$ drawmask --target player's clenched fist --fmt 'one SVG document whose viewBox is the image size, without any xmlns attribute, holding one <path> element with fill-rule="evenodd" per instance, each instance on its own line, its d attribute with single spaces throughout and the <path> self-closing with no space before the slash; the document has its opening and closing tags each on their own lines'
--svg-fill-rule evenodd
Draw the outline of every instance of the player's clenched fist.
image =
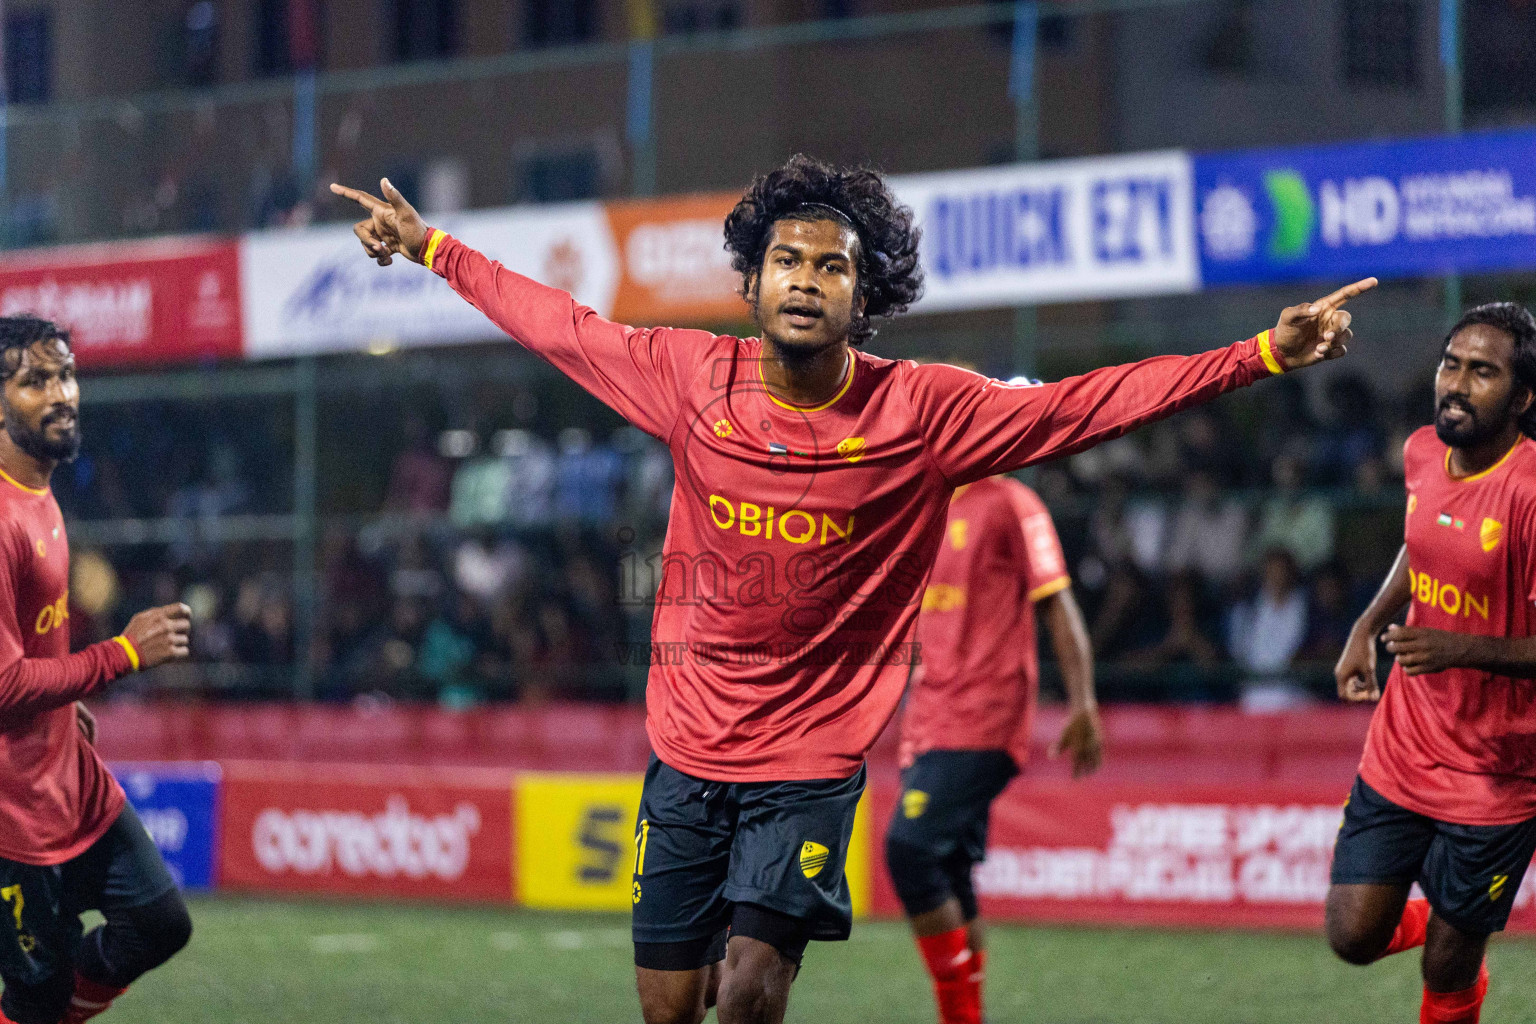
<svg viewBox="0 0 1536 1024">
<path fill-rule="evenodd" d="M 1346 701 L 1353 702 L 1377 701 L 1381 695 L 1377 674 L 1377 655 L 1374 636 L 1369 634 L 1363 636 L 1353 631 L 1335 668 L 1338 697 Z"/>
<path fill-rule="evenodd" d="M 369 255 L 382 266 L 391 265 L 393 254 L 398 253 L 414 262 L 422 263 L 422 248 L 426 240 L 427 228 L 417 211 L 386 178 L 380 181 L 383 200 L 364 192 L 334 183 L 329 187 L 333 193 L 355 201 L 367 211 L 370 216 L 354 225 L 354 231 Z"/>
<path fill-rule="evenodd" d="M 170 661 L 186 659 L 189 655 L 191 612 L 187 605 L 178 603 L 141 611 L 132 618 L 123 633 L 139 654 L 139 669 L 147 669 Z"/>
</svg>

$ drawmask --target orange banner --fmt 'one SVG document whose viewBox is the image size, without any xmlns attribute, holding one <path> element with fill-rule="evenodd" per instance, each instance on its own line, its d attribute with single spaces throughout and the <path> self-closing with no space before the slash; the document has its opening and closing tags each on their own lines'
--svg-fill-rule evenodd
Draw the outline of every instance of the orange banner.
<svg viewBox="0 0 1536 1024">
<path fill-rule="evenodd" d="M 620 275 L 610 317 L 618 322 L 643 325 L 692 323 L 714 325 L 750 317 L 739 292 L 739 279 L 724 248 L 723 222 L 738 197 L 731 193 L 711 194 L 605 203 L 605 209 L 619 255 Z"/>
</svg>

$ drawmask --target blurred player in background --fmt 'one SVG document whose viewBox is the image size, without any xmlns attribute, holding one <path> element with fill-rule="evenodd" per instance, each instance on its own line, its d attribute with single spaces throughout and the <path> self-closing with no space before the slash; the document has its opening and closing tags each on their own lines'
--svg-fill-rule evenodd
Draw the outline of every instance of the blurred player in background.
<svg viewBox="0 0 1536 1024">
<path fill-rule="evenodd" d="M 942 536 L 951 493 L 960 485 L 1085 448 L 1257 380 L 1342 354 L 1351 335 L 1344 302 L 1375 284 L 1369 278 L 1312 304 L 1288 308 L 1274 330 L 1201 356 L 1163 356 L 1039 387 L 1015 387 L 956 367 L 887 360 L 856 350 L 874 334 L 873 319 L 903 312 L 920 294 L 918 232 L 879 174 L 797 158 L 755 182 L 725 221 L 726 243 L 762 337 L 742 339 L 695 330 L 630 328 L 605 321 L 564 292 L 535 283 L 426 224 L 398 191 L 381 181 L 384 199 L 333 184 L 368 213 L 354 228 L 368 255 L 387 265 L 396 253 L 428 267 L 525 347 L 549 361 L 638 427 L 668 444 L 677 472 L 652 635 L 646 721 L 654 755 L 646 774 L 636 835 L 633 925 L 637 982 L 645 1021 L 696 1024 L 714 1003 L 722 1024 L 781 1022 L 808 941 L 848 937 L 852 912 L 844 867 L 868 751 L 891 717 L 906 686 L 919 594 Z"/>
<path fill-rule="evenodd" d="M 94 750 L 94 720 L 79 702 L 125 674 L 188 656 L 189 609 L 180 604 L 140 612 L 121 635 L 70 654 L 68 614 L 69 552 L 63 517 L 48 485 L 57 463 L 74 459 L 79 447 L 79 391 L 68 334 L 45 319 L 0 317 L 0 563 L 0 844 L 0 1019 L 20 1024 L 72 1024 L 98 1015 L 137 977 L 166 961 L 188 942 L 192 924 L 170 872 L 121 788 Z M 84 934 L 79 914 L 92 908 L 104 914 L 105 924 Z"/>
<path fill-rule="evenodd" d="M 886 837 L 886 862 L 934 986 L 941 1024 L 981 1024 L 985 953 L 971 869 L 985 857 L 989 806 L 1019 770 L 1028 754 L 1039 672 L 1035 630 L 1036 608 L 1048 625 L 1069 702 L 1069 718 L 1051 753 L 1070 752 L 1075 776 L 1093 772 L 1101 760 L 1101 731 L 1094 692 L 1092 650 L 1082 615 L 1072 595 L 1064 554 L 1048 510 L 1031 488 L 1000 475 L 957 488 L 950 505 L 945 533 L 924 594 L 916 633 L 921 663 L 914 669 L 901 729 L 902 792 Z"/>
<path fill-rule="evenodd" d="M 1327 939 L 1340 958 L 1359 965 L 1423 944 L 1423 1022 L 1477 1022 L 1488 984 L 1484 955 L 1489 934 L 1503 929 L 1536 845 L 1536 511 L 1536 362 L 1536 319 L 1514 303 L 1494 303 L 1469 310 L 1450 332 L 1435 379 L 1435 423 L 1414 433 L 1405 445 L 1406 542 L 1376 598 L 1356 623 L 1336 670 L 1340 696 L 1349 701 L 1379 700 L 1338 838 L 1327 902 Z M 1384 694 L 1376 681 L 1376 638 L 1385 629 L 1386 649 L 1396 657 Z M 1407 626 L 1388 625 L 1407 604 Z M 1428 898 L 1408 901 L 1415 880 Z"/>
</svg>

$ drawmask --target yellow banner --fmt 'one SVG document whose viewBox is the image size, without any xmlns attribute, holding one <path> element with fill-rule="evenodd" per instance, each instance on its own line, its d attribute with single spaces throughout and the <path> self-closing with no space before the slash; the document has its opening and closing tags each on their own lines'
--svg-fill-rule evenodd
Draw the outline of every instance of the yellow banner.
<svg viewBox="0 0 1536 1024">
<path fill-rule="evenodd" d="M 542 909 L 623 911 L 632 907 L 632 882 L 637 847 L 634 833 L 643 780 L 641 775 L 526 773 L 517 778 L 515 800 L 516 898 L 521 905 Z M 845 869 L 851 892 L 854 915 L 861 918 L 868 912 L 871 889 L 870 836 L 867 792 L 859 805 Z"/>
</svg>

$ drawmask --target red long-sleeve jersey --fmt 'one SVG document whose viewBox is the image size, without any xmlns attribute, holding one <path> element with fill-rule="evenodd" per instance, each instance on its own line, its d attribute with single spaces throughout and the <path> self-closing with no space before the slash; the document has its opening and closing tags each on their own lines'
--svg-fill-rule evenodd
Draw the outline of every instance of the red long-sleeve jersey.
<svg viewBox="0 0 1536 1024">
<path fill-rule="evenodd" d="M 0 857 L 29 864 L 55 866 L 80 854 L 105 832 L 124 807 L 125 795 L 90 744 L 80 735 L 73 704 L 134 669 L 123 641 L 106 640 L 73 654 L 69 653 L 68 597 L 69 553 L 63 518 L 50 490 L 29 489 L 0 471 Z"/>
<path fill-rule="evenodd" d="M 817 406 L 794 406 L 771 395 L 760 374 L 763 341 L 666 328 L 637 329 L 607 322 L 566 294 L 517 275 L 434 228 L 427 238 L 424 262 L 517 342 L 554 365 L 633 424 L 668 444 L 677 472 L 657 597 L 647 697 L 649 737 L 660 760 L 698 777 L 730 782 L 845 777 L 855 773 L 900 700 L 915 650 L 911 641 L 925 580 L 943 533 L 949 499 L 955 486 L 1078 451 L 1267 375 L 1268 334 L 1200 355 L 1159 357 L 1037 387 L 1014 386 L 954 367 L 884 359 L 854 350 L 837 393 Z"/>
</svg>

